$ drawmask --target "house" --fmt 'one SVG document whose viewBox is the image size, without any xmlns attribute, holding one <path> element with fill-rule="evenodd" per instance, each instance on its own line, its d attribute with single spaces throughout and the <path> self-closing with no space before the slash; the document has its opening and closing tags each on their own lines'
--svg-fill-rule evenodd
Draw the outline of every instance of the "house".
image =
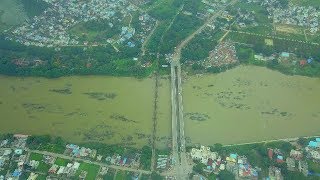
<svg viewBox="0 0 320 180">
<path fill-rule="evenodd" d="M 318 148 L 319 146 L 318 142 L 316 141 L 310 141 L 308 145 L 308 147 L 313 148 Z"/>
<path fill-rule="evenodd" d="M 300 60 L 300 63 L 299 61 L 300 66 L 304 66 L 308 63 L 307 62 L 306 60 Z"/>
<path fill-rule="evenodd" d="M 282 52 L 280 56 L 284 58 L 289 58 L 290 57 L 290 53 L 286 52 Z"/>
<path fill-rule="evenodd" d="M 269 159 L 272 159 L 273 157 L 273 149 L 270 149 L 269 147 L 268 151 L 268 155 Z"/>
<path fill-rule="evenodd" d="M 301 151 L 297 151 L 292 149 L 290 152 L 290 157 L 296 159 L 294 160 L 298 160 L 302 159 L 303 155 L 303 154 Z"/>
<path fill-rule="evenodd" d="M 226 158 L 226 161 L 236 163 L 237 161 L 237 154 L 235 154 L 231 153 L 229 157 Z"/>
<path fill-rule="evenodd" d="M 202 146 L 201 145 L 200 149 L 192 148 L 191 153 L 191 155 L 192 159 L 199 160 L 204 164 L 207 165 L 209 159 L 214 160 L 216 160 L 218 156 L 219 155 L 215 152 L 211 152 L 210 149 L 210 147 Z"/>
<path fill-rule="evenodd" d="M 308 176 L 308 165 L 306 161 L 299 161 L 298 164 L 298 170 L 304 174 L 306 176 Z"/>
<path fill-rule="evenodd" d="M 286 159 L 287 169 L 290 171 L 295 171 L 295 166 L 296 168 L 295 164 L 295 160 L 292 158 L 288 158 Z"/>
<path fill-rule="evenodd" d="M 276 162 L 279 163 L 283 163 L 284 161 L 284 160 L 283 156 L 279 155 L 278 154 Z"/>
<path fill-rule="evenodd" d="M 14 151 L 16 155 L 22 155 L 23 151 L 22 149 L 17 149 Z"/>
<path fill-rule="evenodd" d="M 20 177 L 22 173 L 21 170 L 17 169 L 15 169 L 15 170 L 12 174 L 13 177 L 15 178 L 19 178 Z"/>
<path fill-rule="evenodd" d="M 281 169 L 273 166 L 270 166 L 269 169 L 269 175 L 268 179 L 277 180 L 283 180 L 283 177 L 281 173 Z"/>
<path fill-rule="evenodd" d="M 31 173 L 27 180 L 36 180 L 38 176 L 38 174 L 33 173 L 32 171 Z"/>
</svg>

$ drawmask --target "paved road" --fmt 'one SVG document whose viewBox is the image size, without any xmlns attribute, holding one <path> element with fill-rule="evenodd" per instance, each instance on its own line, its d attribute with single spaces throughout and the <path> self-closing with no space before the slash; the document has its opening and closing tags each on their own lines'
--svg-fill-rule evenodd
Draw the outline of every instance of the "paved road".
<svg viewBox="0 0 320 180">
<path fill-rule="evenodd" d="M 79 158 L 75 158 L 61 154 L 54 153 L 43 151 L 33 150 L 29 150 L 29 152 L 34 153 L 36 153 L 44 155 L 49 155 L 54 157 L 58 157 L 64 159 L 79 161 L 86 162 L 84 163 L 94 164 L 100 166 L 104 166 L 110 168 L 116 169 L 117 170 L 121 170 L 134 172 L 146 174 L 152 174 L 150 173 L 152 172 L 139 169 L 135 169 L 127 167 L 111 165 L 109 165 L 105 163 L 98 162 L 87 160 L 86 160 Z"/>
<path fill-rule="evenodd" d="M 171 86 L 172 118 L 172 149 L 173 159 L 175 160 L 174 171 L 175 177 L 180 180 L 188 179 L 189 175 L 192 171 L 192 165 L 188 163 L 188 158 L 186 152 L 185 146 L 186 146 L 184 130 L 183 109 L 182 88 L 181 67 L 180 63 L 181 53 L 182 49 L 198 34 L 202 32 L 204 28 L 216 18 L 230 5 L 232 5 L 238 1 L 236 0 L 232 0 L 228 5 L 221 9 L 216 13 L 206 20 L 207 21 L 194 32 L 186 38 L 176 47 L 171 64 Z"/>
</svg>

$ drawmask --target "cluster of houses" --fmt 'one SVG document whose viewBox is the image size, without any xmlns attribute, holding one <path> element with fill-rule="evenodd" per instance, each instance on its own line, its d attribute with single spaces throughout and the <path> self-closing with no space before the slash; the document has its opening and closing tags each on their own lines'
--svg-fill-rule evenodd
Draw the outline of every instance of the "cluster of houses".
<svg viewBox="0 0 320 180">
<path fill-rule="evenodd" d="M 244 28 L 248 26 L 248 25 L 257 26 L 258 26 L 258 23 L 256 21 L 255 12 L 253 11 L 249 12 L 251 11 L 244 11 L 240 9 L 238 9 L 237 20 L 237 24 L 240 28 Z"/>
<path fill-rule="evenodd" d="M 223 162 L 221 157 L 215 152 L 211 152 L 210 147 L 202 146 L 198 149 L 196 148 L 192 148 L 190 154 L 192 159 L 200 161 L 202 164 L 206 165 L 206 169 L 205 167 L 204 171 L 209 172 L 219 172 L 219 170 L 224 170 L 225 168 L 225 163 Z"/>
<path fill-rule="evenodd" d="M 291 149 L 290 153 L 287 156 L 289 157 L 285 157 L 284 153 L 279 149 L 275 148 L 276 149 L 269 148 L 268 151 L 268 155 L 269 159 L 273 161 L 277 164 L 284 164 L 287 166 L 287 170 L 290 171 L 298 171 L 302 173 L 306 176 L 308 175 L 308 164 L 306 160 L 304 158 L 303 152 L 304 151 Z M 272 178 L 279 179 L 283 179 L 282 172 L 281 174 L 281 169 L 277 167 L 273 166 L 269 167 L 269 177 Z"/>
<path fill-rule="evenodd" d="M 66 147 L 66 149 L 64 154 L 68 155 L 72 157 L 81 158 L 88 158 L 95 159 L 97 155 L 97 150 L 84 147 L 79 147 L 78 145 L 72 144 L 67 144 Z"/>
<path fill-rule="evenodd" d="M 162 171 L 169 170 L 171 169 L 173 164 L 172 157 L 167 155 L 158 155 L 157 160 L 156 169 Z"/>
<path fill-rule="evenodd" d="M 22 173 L 25 161 L 26 161 L 27 157 L 27 156 L 23 150 L 21 149 L 16 149 L 14 150 L 10 149 L 6 149 L 4 150 L 0 150 L 0 171 L 1 171 L 7 168 L 10 164 L 15 166 L 15 170 L 14 171 L 9 173 L 9 174 L 0 174 L 0 179 L 5 179 L 3 178 L 10 179 L 8 178 L 16 179 L 20 177 Z M 6 175 L 6 177 L 4 176 Z"/>
<path fill-rule="evenodd" d="M 262 61 L 268 61 L 277 60 L 278 62 L 279 63 L 287 65 L 299 66 L 303 67 L 314 62 L 314 58 L 310 57 L 311 58 L 298 58 L 295 54 L 286 52 L 282 52 L 278 54 L 273 54 L 270 56 L 264 56 L 261 54 L 255 54 L 254 56 L 255 60 Z"/>
<path fill-rule="evenodd" d="M 118 154 L 114 154 L 113 156 L 107 156 L 105 159 L 106 163 L 113 165 L 120 166 L 130 167 L 135 168 L 139 168 L 140 164 L 140 159 L 141 155 L 137 153 L 127 156 L 122 156 Z"/>
<path fill-rule="evenodd" d="M 23 171 L 26 160 L 27 162 L 27 157 L 26 150 L 25 152 L 27 137 L 29 136 L 18 134 L 14 135 L 12 142 L 8 139 L 2 140 L 0 143 L 0 171 L 7 169 L 10 166 L 15 167 L 14 171 L 6 174 L 0 174 L 0 179 L 18 179 L 21 175 Z"/>
<path fill-rule="evenodd" d="M 72 162 L 74 163 L 69 163 L 65 166 L 61 166 L 54 164 L 53 163 L 48 172 L 51 175 L 56 175 L 61 176 L 66 175 L 67 177 L 71 177 L 75 176 L 75 175 L 78 170 L 80 166 L 80 163 L 78 162 Z M 81 172 L 81 173 L 82 178 L 83 176 L 85 177 L 87 173 L 85 172 Z M 82 179 L 84 179 L 83 177 Z"/>
<path fill-rule="evenodd" d="M 99 162 L 103 161 L 103 156 L 99 154 L 97 154 L 97 150 L 79 146 L 74 144 L 67 144 L 66 147 L 64 154 L 72 157 L 86 159 L 95 160 Z M 140 157 L 141 155 L 137 153 L 125 156 L 118 155 L 120 154 L 115 154 L 111 156 L 106 156 L 104 160 L 108 164 L 110 164 L 118 166 L 123 166 L 128 167 L 139 168 L 140 164 Z"/>
<path fill-rule="evenodd" d="M 278 23 L 282 24 L 298 26 L 306 28 L 308 28 L 311 33 L 316 33 L 319 29 L 319 19 L 320 11 L 313 7 L 305 7 L 291 6 L 287 8 L 289 9 L 278 8 L 272 9 L 273 8 L 268 9 L 269 11 L 273 16 L 272 18 L 274 23 Z"/>
<path fill-rule="evenodd" d="M 298 145 L 297 141 L 291 141 L 298 149 L 292 149 L 287 153 L 280 149 L 276 148 L 267 148 L 267 155 L 272 165 L 268 169 L 269 173 L 267 179 L 283 180 L 285 178 L 280 167 L 284 167 L 290 172 L 298 172 L 306 176 L 320 176 L 320 172 L 313 172 L 312 167 L 311 170 L 309 166 L 310 160 L 317 164 L 320 163 L 320 138 L 315 138 L 314 140 L 310 141 L 306 147 Z M 199 148 L 192 148 L 190 152 L 191 158 L 207 166 L 202 170 L 207 173 L 212 173 L 219 174 L 219 172 L 223 170 L 227 170 L 233 173 L 237 179 L 258 179 L 259 172 L 263 170 L 258 167 L 253 167 L 245 156 L 241 156 L 236 153 L 231 153 L 226 157 L 222 157 L 216 152 L 211 152 L 210 147 L 202 146 Z"/>
<path fill-rule="evenodd" d="M 202 170 L 207 173 L 212 173 L 219 174 L 220 171 L 227 170 L 233 173 L 236 177 L 254 179 L 258 177 L 258 171 L 260 171 L 260 169 L 255 167 L 252 167 L 245 156 L 239 156 L 239 155 L 235 153 L 231 153 L 228 157 L 223 158 L 216 152 L 211 152 L 210 147 L 202 146 L 198 149 L 196 148 L 192 148 L 190 154 L 192 159 L 198 161 L 206 166 L 207 167 Z"/>
<path fill-rule="evenodd" d="M 21 26 L 13 30 L 7 39 L 15 41 L 28 46 L 30 45 L 51 47 L 77 45 L 88 45 L 88 41 L 80 42 L 78 35 L 70 35 L 69 30 L 76 25 L 80 23 L 96 20 L 110 21 L 109 25 L 112 29 L 114 23 L 120 23 L 125 17 L 131 15 L 132 11 L 136 11 L 136 7 L 132 5 L 126 0 L 107 0 L 103 1 L 99 0 L 79 1 L 48 0 L 47 0 L 45 0 L 50 6 L 40 15 L 35 17 Z M 130 39 L 135 33 L 134 28 L 122 27 L 122 31 L 118 41 L 120 43 Z M 146 26 L 141 29 L 151 30 L 150 24 L 146 23 L 147 21 L 154 20 L 145 15 L 143 15 L 140 22 Z M 134 47 L 136 45 L 132 42 L 128 42 L 128 46 Z M 145 32 L 141 33 L 145 35 Z"/>
<path fill-rule="evenodd" d="M 227 170 L 233 173 L 236 177 L 253 179 L 257 179 L 258 177 L 258 171 L 262 170 L 257 167 L 252 167 L 249 162 L 245 156 L 239 156 L 239 155 L 235 153 L 231 153 L 230 156 L 226 157 L 226 163 L 227 161 L 226 168 Z"/>
<path fill-rule="evenodd" d="M 316 162 L 320 162 L 320 138 L 317 138 L 313 141 L 311 141 L 309 142 L 307 147 L 305 147 L 305 150 L 307 154 L 307 158 L 308 157 L 312 159 Z"/>
<path fill-rule="evenodd" d="M 306 7 L 307 6 L 300 6 L 290 5 L 287 7 L 283 7 L 283 5 L 280 1 L 276 0 L 247 0 L 247 3 L 257 3 L 262 6 L 265 7 L 268 13 L 268 18 L 272 20 L 273 20 L 274 23 L 279 24 L 298 26 L 308 29 L 311 33 L 315 33 L 319 31 L 319 17 L 320 13 L 318 9 L 314 7 L 310 6 Z"/>
<path fill-rule="evenodd" d="M 238 62 L 238 58 L 237 58 L 235 46 L 233 42 L 229 41 L 223 41 L 216 46 L 214 50 L 209 53 L 208 62 L 209 64 L 206 66 L 211 67 L 219 67 L 221 66 L 233 64 Z"/>
</svg>

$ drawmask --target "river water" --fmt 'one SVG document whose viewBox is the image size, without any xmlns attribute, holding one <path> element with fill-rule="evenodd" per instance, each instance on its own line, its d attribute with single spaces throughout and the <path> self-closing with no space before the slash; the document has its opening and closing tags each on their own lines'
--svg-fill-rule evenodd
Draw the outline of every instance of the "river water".
<svg viewBox="0 0 320 180">
<path fill-rule="evenodd" d="M 49 134 L 62 137 L 71 142 L 80 142 L 97 141 L 110 144 L 121 144 L 139 147 L 150 144 L 153 126 L 152 115 L 153 117 L 155 83 L 154 79 L 148 78 L 141 80 L 133 78 L 97 76 L 78 76 L 53 79 L 37 78 L 27 78 L 0 76 L 0 133 Z M 262 67 L 246 66 L 241 66 L 217 75 L 189 76 L 183 84 L 183 93 L 185 132 L 189 143 L 198 143 L 211 145 L 215 143 L 229 144 L 234 143 L 242 143 L 282 138 L 315 135 L 320 135 L 320 110 L 319 106 L 320 98 L 320 79 L 298 76 L 288 76 Z M 166 147 L 171 141 L 171 104 L 170 77 L 161 77 L 160 82 L 157 114 L 156 147 L 161 149 Z"/>
<path fill-rule="evenodd" d="M 220 143 L 224 144 L 254 142 L 257 141 L 300 136 L 320 135 L 320 110 L 319 106 L 320 98 L 320 79 L 298 76 L 289 76 L 262 67 L 248 66 L 241 66 L 226 72 L 215 75 L 191 76 L 183 85 L 184 94 L 184 106 L 186 133 L 190 142 L 194 143 L 209 144 Z"/>
<path fill-rule="evenodd" d="M 0 133 L 11 132 L 29 134 L 49 134 L 57 136 L 61 136 L 70 141 L 75 142 L 96 141 L 113 144 L 125 144 L 140 147 L 149 143 L 151 134 L 154 90 L 154 80 L 150 79 L 139 80 L 132 78 L 106 77 L 92 76 L 67 77 L 55 79 L 35 78 L 24 78 L 0 76 Z"/>
</svg>

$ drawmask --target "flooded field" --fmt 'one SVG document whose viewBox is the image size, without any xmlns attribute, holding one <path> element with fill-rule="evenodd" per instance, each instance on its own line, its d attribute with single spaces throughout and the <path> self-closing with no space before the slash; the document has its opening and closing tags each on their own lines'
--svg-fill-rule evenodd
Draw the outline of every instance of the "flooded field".
<svg viewBox="0 0 320 180">
<path fill-rule="evenodd" d="M 313 135 L 320 135 L 320 110 L 319 106 L 320 98 L 320 79 L 297 76 L 287 76 L 275 71 L 269 70 L 263 67 L 245 66 L 241 66 L 227 72 L 216 75 L 205 75 L 200 77 L 192 76 L 184 83 L 184 106 L 186 135 L 192 143 L 212 144 L 217 143 L 225 144 L 250 142 L 282 138 Z"/>
<path fill-rule="evenodd" d="M 139 80 L 132 78 L 106 77 L 92 76 L 74 77 L 70 77 L 55 79 L 33 78 L 23 78 L 0 76 L 0 112 L 1 116 L 0 121 L 0 132 L 3 133 L 9 132 L 31 134 L 48 134 L 61 136 L 68 140 L 73 142 L 96 141 L 113 144 L 118 143 L 140 147 L 149 143 L 151 134 L 154 90 L 154 80 L 150 79 Z"/>
</svg>

